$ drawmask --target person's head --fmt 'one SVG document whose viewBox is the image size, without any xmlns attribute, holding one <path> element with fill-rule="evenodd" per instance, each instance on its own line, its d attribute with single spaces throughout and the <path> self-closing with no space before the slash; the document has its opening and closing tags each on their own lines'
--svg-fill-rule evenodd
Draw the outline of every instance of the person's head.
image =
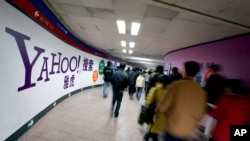
<svg viewBox="0 0 250 141">
<path fill-rule="evenodd" d="M 164 87 L 170 84 L 171 83 L 171 79 L 166 75 L 162 74 L 160 74 L 156 76 L 156 82 L 163 84 Z"/>
<path fill-rule="evenodd" d="M 200 71 L 200 67 L 198 63 L 194 61 L 188 61 L 184 63 L 184 65 L 185 71 L 187 76 L 193 77 Z"/>
<path fill-rule="evenodd" d="M 210 67 L 210 68 L 213 72 L 217 72 L 221 70 L 221 66 L 217 64 L 212 64 Z"/>
<path fill-rule="evenodd" d="M 107 63 L 107 66 L 111 66 L 112 64 L 111 60 L 110 62 L 109 60 Z"/>
<path fill-rule="evenodd" d="M 178 68 L 177 67 L 173 67 L 172 70 L 173 73 L 178 73 Z"/>
<path fill-rule="evenodd" d="M 155 72 L 157 72 L 163 74 L 164 70 L 164 67 L 162 65 L 158 65 L 156 68 Z"/>
<path fill-rule="evenodd" d="M 124 70 L 126 65 L 125 63 L 120 63 L 119 69 L 120 69 Z"/>
<path fill-rule="evenodd" d="M 152 71 L 151 72 L 149 69 L 148 74 L 151 75 Z"/>
<path fill-rule="evenodd" d="M 137 70 L 136 66 L 135 68 L 134 66 L 133 71 L 136 72 Z"/>
</svg>

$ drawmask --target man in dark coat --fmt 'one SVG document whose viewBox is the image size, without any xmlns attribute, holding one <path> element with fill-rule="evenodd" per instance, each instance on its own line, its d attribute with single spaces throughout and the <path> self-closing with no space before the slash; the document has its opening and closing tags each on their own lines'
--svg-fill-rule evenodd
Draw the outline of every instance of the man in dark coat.
<svg viewBox="0 0 250 141">
<path fill-rule="evenodd" d="M 133 68 L 133 72 L 132 70 L 128 75 L 128 87 L 130 98 L 131 99 L 132 99 L 134 92 L 135 94 L 136 89 L 135 84 L 136 84 L 136 80 L 139 74 L 140 73 L 138 73 L 136 68 Z"/>
<path fill-rule="evenodd" d="M 106 98 L 112 86 L 111 81 L 113 73 L 113 71 L 111 67 L 112 66 L 112 62 L 110 60 L 109 62 L 108 60 L 107 65 L 104 69 L 103 71 L 104 75 L 104 82 L 103 93 L 103 97 Z"/>
<path fill-rule="evenodd" d="M 111 106 L 112 111 L 111 115 L 113 115 L 113 111 L 114 109 L 115 108 L 114 115 L 116 119 L 119 115 L 119 111 L 121 104 L 123 96 L 123 92 L 126 87 L 127 87 L 128 81 L 128 76 L 126 72 L 124 71 L 125 65 L 124 63 L 121 63 L 118 70 L 114 72 L 113 76 L 112 77 L 111 81 L 113 88 L 113 93 L 112 104 L 112 108 Z M 116 102 L 116 107 L 113 106 L 115 106 L 115 105 Z"/>
</svg>

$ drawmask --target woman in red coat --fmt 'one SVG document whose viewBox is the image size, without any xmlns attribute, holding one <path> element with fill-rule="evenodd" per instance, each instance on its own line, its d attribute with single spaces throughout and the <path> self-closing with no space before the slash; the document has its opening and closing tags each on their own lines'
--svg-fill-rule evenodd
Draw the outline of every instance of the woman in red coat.
<svg viewBox="0 0 250 141">
<path fill-rule="evenodd" d="M 250 99 L 247 90 L 247 88 L 240 86 L 242 83 L 242 81 L 233 79 L 229 80 L 226 80 L 225 84 L 226 90 L 219 98 L 216 103 L 217 108 L 216 108 L 212 111 L 211 112 L 212 116 L 217 120 L 217 123 L 212 133 L 212 138 L 217 141 L 229 141 L 230 139 L 230 125 L 249 125 L 250 123 Z"/>
</svg>

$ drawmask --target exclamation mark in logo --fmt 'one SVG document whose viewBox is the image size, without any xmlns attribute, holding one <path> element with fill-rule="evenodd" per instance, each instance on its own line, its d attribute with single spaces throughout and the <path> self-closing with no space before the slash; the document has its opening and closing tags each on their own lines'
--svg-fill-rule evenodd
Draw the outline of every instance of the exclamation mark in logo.
<svg viewBox="0 0 250 141">
<path fill-rule="evenodd" d="M 80 65 L 81 56 L 79 54 L 77 67 L 78 68 L 77 73 L 81 74 L 80 73 L 81 69 L 79 69 Z"/>
</svg>

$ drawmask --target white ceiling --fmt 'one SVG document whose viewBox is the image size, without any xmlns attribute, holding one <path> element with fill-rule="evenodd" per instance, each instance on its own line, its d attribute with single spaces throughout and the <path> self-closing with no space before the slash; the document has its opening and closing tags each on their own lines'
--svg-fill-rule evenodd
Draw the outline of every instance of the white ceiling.
<svg viewBox="0 0 250 141">
<path fill-rule="evenodd" d="M 67 27 L 78 37 L 86 43 L 93 47 L 126 61 L 131 62 L 141 67 L 155 67 L 156 65 L 163 64 L 163 58 L 165 54 L 174 50 L 194 45 L 225 38 L 249 32 L 250 28 L 250 0 L 174 0 L 69 0 L 47 0 L 46 2 L 49 6 L 65 25 Z M 128 30 L 126 35 L 122 35 L 118 33 L 118 29 L 116 23 L 116 19 L 124 19 L 126 22 L 129 29 L 131 21 L 141 22 L 141 27 L 138 36 L 134 36 L 130 35 Z M 135 46 L 133 50 L 133 54 L 126 54 L 122 53 L 121 40 L 130 41 L 135 41 Z"/>
</svg>

